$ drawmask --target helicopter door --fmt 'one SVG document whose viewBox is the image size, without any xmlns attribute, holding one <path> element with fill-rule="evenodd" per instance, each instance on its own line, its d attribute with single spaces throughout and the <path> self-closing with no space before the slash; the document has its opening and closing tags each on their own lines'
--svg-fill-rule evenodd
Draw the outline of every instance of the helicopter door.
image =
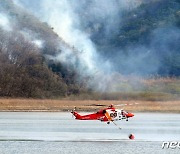
<svg viewBox="0 0 180 154">
<path fill-rule="evenodd" d="M 109 114 L 113 121 L 114 120 L 118 120 L 118 115 L 117 111 L 108 111 Z"/>
<path fill-rule="evenodd" d="M 110 113 L 110 117 L 111 116 L 113 120 L 118 120 L 118 112 L 116 111 L 112 111 L 114 112 Z"/>
</svg>

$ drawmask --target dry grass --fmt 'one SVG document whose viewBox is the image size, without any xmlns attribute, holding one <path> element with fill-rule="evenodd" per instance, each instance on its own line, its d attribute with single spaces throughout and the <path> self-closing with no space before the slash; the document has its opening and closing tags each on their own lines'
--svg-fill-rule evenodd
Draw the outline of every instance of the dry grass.
<svg viewBox="0 0 180 154">
<path fill-rule="evenodd" d="M 67 111 L 71 110 L 76 106 L 78 111 L 95 111 L 111 104 L 117 105 L 120 104 L 128 104 L 130 105 L 116 107 L 119 108 L 123 108 L 124 110 L 136 112 L 173 112 L 180 113 L 180 101 L 129 101 L 118 101 L 102 100 L 98 101 L 92 100 L 78 100 L 74 101 L 70 100 L 53 100 L 45 99 L 47 100 L 33 99 L 0 99 L 0 111 Z"/>
</svg>

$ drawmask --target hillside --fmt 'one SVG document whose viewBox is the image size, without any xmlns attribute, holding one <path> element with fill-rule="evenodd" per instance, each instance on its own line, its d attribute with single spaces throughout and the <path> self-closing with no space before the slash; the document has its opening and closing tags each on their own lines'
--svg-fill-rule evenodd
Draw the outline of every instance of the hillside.
<svg viewBox="0 0 180 154">
<path fill-rule="evenodd" d="M 128 1 L 127 4 L 120 0 L 112 0 L 112 2 L 105 1 L 102 6 L 102 1 L 83 2 L 77 5 L 75 1 L 69 2 L 65 0 L 52 2 L 49 0 L 45 1 L 27 0 L 0 0 L 0 86 L 0 97 L 50 98 L 93 99 L 118 99 L 163 100 L 168 100 L 179 99 L 180 52 L 180 2 L 177 0 L 153 0 L 149 1 L 143 0 L 138 0 Z"/>
<path fill-rule="evenodd" d="M 68 41 L 85 52 L 84 50 L 90 50 L 93 55 L 94 53 L 93 61 L 96 69 L 104 71 L 105 73 L 115 71 L 121 74 L 126 75 L 133 74 L 143 76 L 155 75 L 166 76 L 180 76 L 180 58 L 179 51 L 180 47 L 179 43 L 180 37 L 180 4 L 179 0 L 129 0 L 125 2 L 122 0 L 103 1 L 94 0 L 90 2 L 88 1 L 80 3 L 76 6 L 76 1 L 69 2 L 65 0 L 61 2 L 56 2 L 52 3 L 48 0 L 44 2 L 41 0 L 37 2 L 35 0 L 31 1 L 19 0 L 23 6 L 36 15 L 40 20 L 48 22 L 51 25 L 55 27 L 54 31 L 64 38 L 66 38 L 67 34 L 71 37 L 76 37 L 74 42 L 69 39 Z M 80 44 L 78 40 L 81 40 L 81 34 L 85 34 L 86 40 L 83 36 L 84 41 Z M 58 27 L 62 27 L 63 30 L 67 31 L 64 36 L 62 30 Z M 89 41 L 95 49 L 90 49 Z M 107 66 L 102 66 L 102 63 L 108 63 Z M 86 48 L 78 47 L 81 46 L 86 46 Z M 60 16 L 64 20 L 61 22 Z M 65 25 L 67 28 L 63 29 Z M 77 31 L 79 33 L 74 35 Z M 96 50 L 95 54 L 93 50 Z"/>
<path fill-rule="evenodd" d="M 78 61 L 78 57 L 76 54 L 77 50 L 65 42 L 53 32 L 53 29 L 46 23 L 42 23 L 35 17 L 23 9 L 13 4 L 12 0 L 1 0 L 0 10 L 0 14 L 4 17 L 1 22 L 6 21 L 5 25 L 0 26 L 0 64 L 1 68 L 0 77 L 0 96 L 7 97 L 63 97 L 68 94 L 79 93 L 81 88 L 77 81 L 75 77 L 77 73 L 74 69 L 74 66 L 70 63 L 67 65 L 60 62 L 53 58 L 62 52 L 62 48 L 69 50 L 74 54 L 74 59 Z"/>
<path fill-rule="evenodd" d="M 118 12 L 111 22 L 109 23 L 108 19 L 102 19 L 99 17 L 89 18 L 88 13 L 83 15 L 81 20 L 83 24 L 84 30 L 90 31 L 91 38 L 96 45 L 101 55 L 105 60 L 109 60 L 114 64 L 115 70 L 123 74 L 137 74 L 142 76 L 146 76 L 152 74 L 158 74 L 161 76 L 180 76 L 180 28 L 180 0 L 158 0 L 154 1 L 152 0 L 150 1 L 146 1 L 136 8 L 122 11 L 118 7 Z M 112 25 L 107 25 L 108 23 Z"/>
</svg>

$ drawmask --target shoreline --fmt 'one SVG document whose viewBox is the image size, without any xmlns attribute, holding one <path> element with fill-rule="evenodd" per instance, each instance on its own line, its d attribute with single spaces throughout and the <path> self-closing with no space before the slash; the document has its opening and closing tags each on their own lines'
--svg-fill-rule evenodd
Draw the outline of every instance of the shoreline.
<svg viewBox="0 0 180 154">
<path fill-rule="evenodd" d="M 55 112 L 53 113 L 57 112 L 64 113 L 69 113 L 72 111 L 62 110 L 0 110 L 1 113 L 10 112 L 33 112 L 31 113 L 35 112 L 33 113 L 40 112 L 44 113 L 46 112 L 50 112 L 48 113 Z M 134 111 L 134 113 L 155 113 L 170 114 L 180 114 L 180 111 L 172 111 L 174 112 L 170 111 L 151 111 L 145 110 L 147 111 Z M 85 110 L 83 111 L 77 111 L 80 113 L 86 112 L 90 112 L 94 113 L 99 110 Z"/>
<path fill-rule="evenodd" d="M 37 99 L 0 99 L 0 112 L 69 112 L 75 108 L 76 106 L 76 110 L 80 112 L 95 112 L 101 109 L 105 108 L 111 104 L 114 104 L 116 108 L 123 109 L 126 111 L 133 112 L 150 112 L 169 113 L 180 113 L 180 100 L 174 101 L 143 101 L 133 100 L 129 101 L 125 100 L 126 101 L 120 100 L 97 100 L 99 101 L 91 100 L 61 100 L 41 99 L 43 100 Z"/>
</svg>

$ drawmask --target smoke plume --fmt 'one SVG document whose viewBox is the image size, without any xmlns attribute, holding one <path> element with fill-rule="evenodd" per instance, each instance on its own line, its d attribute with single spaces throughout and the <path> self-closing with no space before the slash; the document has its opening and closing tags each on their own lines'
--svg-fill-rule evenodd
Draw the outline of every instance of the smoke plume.
<svg viewBox="0 0 180 154">
<path fill-rule="evenodd" d="M 172 45 L 174 41 L 174 46 L 178 46 L 179 35 L 173 35 L 180 32 L 174 25 L 157 28 L 153 29 L 153 31 L 149 36 L 148 44 L 141 44 L 142 40 L 137 43 L 132 43 L 126 47 L 122 48 L 114 43 L 118 40 L 112 40 L 116 37 L 121 41 L 125 36 L 119 32 L 121 27 L 126 22 L 123 17 L 125 13 L 129 14 L 133 13 L 132 17 L 128 17 L 134 21 L 142 16 L 143 10 L 140 13 L 132 12 L 143 3 L 147 3 L 150 1 L 142 0 L 98 0 L 77 2 L 76 0 L 68 1 L 70 0 L 38 0 L 40 1 L 32 0 L 15 0 L 14 3 L 22 8 L 26 9 L 37 17 L 43 22 L 48 23 L 56 34 L 75 49 L 77 49 L 79 62 L 76 69 L 83 76 L 87 76 L 89 75 L 93 77 L 93 81 L 89 85 L 99 87 L 96 89 L 105 90 L 110 88 L 104 85 L 108 83 L 110 85 L 117 82 L 113 76 L 120 76 L 120 74 L 129 74 L 144 75 L 158 72 L 159 68 L 164 64 L 159 58 L 161 54 L 159 50 L 163 50 L 167 51 Z M 66 63 L 70 63 L 75 65 L 77 53 L 63 46 L 59 45 L 61 52 L 57 55 L 50 58 Z M 44 46 L 44 41 L 30 33 L 29 39 L 40 48 Z M 6 17 L 1 18 L 1 13 L 0 16 L 0 26 L 5 27 L 4 25 L 8 25 L 8 21 Z M 146 31 L 147 27 L 141 26 L 139 32 L 140 33 Z M 164 35 L 165 31 L 167 31 L 168 35 Z M 157 47 L 157 41 L 161 45 Z M 148 13 L 152 15 L 153 11 Z M 170 35 L 170 39 L 166 38 Z M 160 42 L 161 38 L 165 38 Z M 151 0 L 152 2 L 157 0 Z M 161 25 L 160 21 L 158 24 Z"/>
<path fill-rule="evenodd" d="M 8 17 L 4 14 L 0 13 L 0 27 L 3 27 L 1 28 L 7 31 L 10 31 L 11 30 L 10 23 Z"/>
</svg>

